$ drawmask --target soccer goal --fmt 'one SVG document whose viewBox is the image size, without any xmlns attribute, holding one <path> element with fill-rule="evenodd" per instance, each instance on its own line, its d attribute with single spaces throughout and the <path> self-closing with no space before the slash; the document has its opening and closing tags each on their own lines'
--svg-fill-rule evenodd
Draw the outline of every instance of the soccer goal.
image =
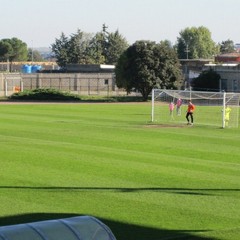
<svg viewBox="0 0 240 240">
<path fill-rule="evenodd" d="M 187 124 L 186 115 L 188 103 L 190 100 L 196 107 L 193 115 L 194 117 L 194 125 L 206 125 L 220 127 L 224 128 L 227 127 L 232 127 L 237 128 L 239 124 L 239 105 L 240 93 L 212 92 L 206 92 L 183 90 L 153 89 L 152 94 L 152 122 L 155 122 L 171 124 Z"/>
</svg>

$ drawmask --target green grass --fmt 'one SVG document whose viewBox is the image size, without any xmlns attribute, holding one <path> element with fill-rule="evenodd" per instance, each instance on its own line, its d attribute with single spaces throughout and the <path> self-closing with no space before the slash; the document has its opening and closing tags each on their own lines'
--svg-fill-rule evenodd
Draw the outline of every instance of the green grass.
<svg viewBox="0 0 240 240">
<path fill-rule="evenodd" d="M 196 108 L 194 112 L 194 122 L 196 122 L 198 126 L 199 125 L 205 125 L 218 127 L 222 127 L 222 106 L 210 106 L 196 105 L 195 104 Z M 170 116 L 169 108 L 169 104 L 163 103 L 157 103 L 155 106 L 155 112 L 154 119 L 158 122 L 165 122 L 173 124 L 177 123 L 181 123 L 185 124 L 186 122 L 186 118 L 187 104 L 183 104 L 181 107 L 181 114 L 179 117 L 176 113 L 176 109 L 174 109 L 173 114 L 174 115 Z M 239 107 L 237 106 L 231 106 L 230 120 L 228 126 L 234 128 L 238 127 L 238 123 Z"/>
<path fill-rule="evenodd" d="M 0 225 L 5 225 L 82 215 L 91 215 L 97 217 L 109 226 L 118 240 L 198 239 L 240 239 L 240 130 L 231 128 L 227 129 L 198 125 L 191 127 L 161 127 L 150 124 L 151 103 L 70 104 L 55 104 L 0 104 L 0 144 L 1 168 L 0 201 L 1 206 Z"/>
</svg>

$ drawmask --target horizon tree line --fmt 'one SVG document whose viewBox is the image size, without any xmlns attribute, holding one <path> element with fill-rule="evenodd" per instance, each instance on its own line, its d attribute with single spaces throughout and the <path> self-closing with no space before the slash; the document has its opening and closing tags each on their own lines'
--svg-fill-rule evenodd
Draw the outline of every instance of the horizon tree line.
<svg viewBox="0 0 240 240">
<path fill-rule="evenodd" d="M 140 92 L 144 100 L 146 101 L 153 88 L 162 88 L 175 89 L 180 88 L 183 78 L 180 66 L 179 59 L 208 59 L 219 53 L 235 52 L 233 41 L 229 40 L 224 41 L 220 44 L 215 43 L 211 37 L 211 33 L 205 26 L 186 28 L 180 32 L 175 45 L 172 45 L 170 41 L 166 40 L 157 43 L 153 41 L 141 40 L 137 41 L 130 46 L 127 41 L 118 31 L 112 32 L 107 31 L 107 27 L 104 23 L 101 31 L 95 34 L 86 33 L 79 29 L 74 33 L 67 37 L 63 32 L 55 41 L 51 46 L 51 48 L 57 63 L 61 68 L 65 68 L 69 64 L 108 64 L 115 65 L 116 84 L 120 88 L 124 88 L 127 92 L 136 91 Z M 27 44 L 16 38 L 4 39 L 0 40 L 0 59 L 3 61 L 20 61 L 33 60 L 37 53 L 34 54 L 33 49 L 28 49 Z M 195 87 L 204 87 L 207 82 L 204 78 L 206 73 L 195 81 Z"/>
</svg>

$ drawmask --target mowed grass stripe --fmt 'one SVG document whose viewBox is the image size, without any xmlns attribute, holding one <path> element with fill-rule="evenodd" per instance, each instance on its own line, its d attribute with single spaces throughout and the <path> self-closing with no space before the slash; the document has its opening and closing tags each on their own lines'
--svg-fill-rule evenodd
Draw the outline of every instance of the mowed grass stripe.
<svg viewBox="0 0 240 240">
<path fill-rule="evenodd" d="M 219 182 L 224 182 L 226 178 L 224 175 L 230 175 L 228 183 L 229 185 L 231 180 L 234 184 L 239 175 L 239 173 L 235 165 L 228 167 L 220 166 L 212 162 L 211 163 L 183 157 L 175 159 L 169 154 L 144 153 L 143 151 L 133 151 L 121 149 L 112 151 L 112 148 L 95 146 L 80 144 L 73 144 L 57 142 L 38 140 L 36 145 L 31 144 L 33 143 L 29 139 L 28 146 L 26 141 L 24 146 L 16 152 L 21 156 L 22 165 L 26 160 L 29 165 L 39 164 L 43 164 L 41 159 L 44 159 L 46 167 L 52 168 L 56 168 L 59 166 L 66 170 L 67 170 L 66 166 L 70 163 L 81 166 L 81 168 L 75 168 L 77 172 L 87 171 L 83 166 L 84 163 L 92 169 L 95 165 L 96 169 L 104 168 L 106 171 L 101 172 L 101 174 L 108 174 L 117 169 L 117 175 L 126 177 L 125 173 L 131 172 L 135 168 L 135 178 L 138 174 L 141 182 L 142 176 L 146 175 L 149 180 L 152 178 L 151 184 L 155 183 L 158 184 L 157 178 L 158 178 L 160 172 L 163 177 L 165 172 L 167 176 L 172 175 L 173 178 L 180 178 L 185 177 L 192 180 L 205 178 L 205 182 L 215 180 Z M 2 153 L 2 157 L 6 151 L 6 155 L 5 160 L 12 159 L 16 154 L 14 150 L 15 146 L 8 145 Z M 36 161 L 29 163 L 27 159 L 29 155 L 29 148 L 34 149 L 32 158 L 36 158 Z M 49 165 L 49 161 L 54 161 L 54 165 Z M 98 155 L 94 154 L 98 151 Z M 126 161 L 128 164 L 124 165 Z M 152 174 L 155 173 L 156 177 Z M 22 140 L 25 138 L 19 138 Z M 58 153 L 56 154 L 56 149 Z"/>
</svg>

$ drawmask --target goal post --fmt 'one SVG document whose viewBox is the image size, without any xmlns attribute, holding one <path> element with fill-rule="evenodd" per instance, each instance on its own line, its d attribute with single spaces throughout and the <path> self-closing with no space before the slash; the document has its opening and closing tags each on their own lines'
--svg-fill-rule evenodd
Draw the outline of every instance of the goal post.
<svg viewBox="0 0 240 240">
<path fill-rule="evenodd" d="M 206 125 L 220 127 L 224 128 L 227 127 L 232 127 L 237 128 L 239 124 L 239 105 L 240 93 L 218 92 L 197 91 L 185 90 L 178 90 L 156 89 L 152 89 L 152 105 L 151 118 L 152 122 L 179 124 L 187 124 L 186 113 L 189 100 L 196 106 L 193 116 L 194 116 L 194 124 L 201 125 Z"/>
</svg>

